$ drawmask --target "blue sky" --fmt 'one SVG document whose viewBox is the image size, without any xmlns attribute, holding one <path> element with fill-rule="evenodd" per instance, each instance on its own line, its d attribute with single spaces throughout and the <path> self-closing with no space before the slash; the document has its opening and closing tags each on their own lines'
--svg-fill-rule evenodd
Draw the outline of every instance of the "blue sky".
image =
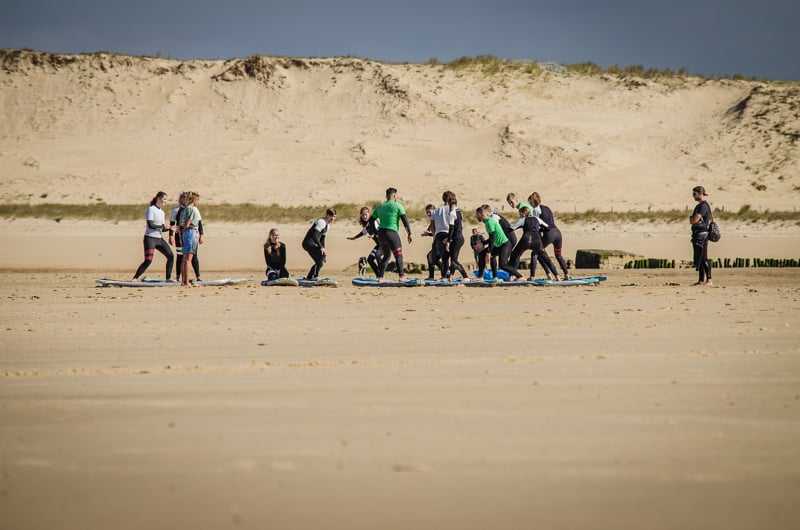
<svg viewBox="0 0 800 530">
<path fill-rule="evenodd" d="M 744 75 L 762 78 L 800 80 L 800 0 L 656 0 L 291 0 L 0 0 L 0 48 L 24 48 L 61 53 L 106 51 L 134 55 L 157 55 L 179 59 L 230 59 L 254 54 L 305 57 L 354 56 L 392 62 L 427 62 L 432 57 L 444 63 L 463 56 L 492 55 L 506 59 L 581 63 L 678 69 L 705 75 Z"/>
</svg>

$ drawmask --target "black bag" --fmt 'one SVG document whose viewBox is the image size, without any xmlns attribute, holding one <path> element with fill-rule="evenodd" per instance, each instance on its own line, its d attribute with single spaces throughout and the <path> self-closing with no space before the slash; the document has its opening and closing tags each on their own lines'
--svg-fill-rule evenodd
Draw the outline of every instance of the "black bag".
<svg viewBox="0 0 800 530">
<path fill-rule="evenodd" d="M 709 232 L 708 239 L 712 242 L 717 242 L 721 239 L 721 235 L 719 227 L 716 222 L 712 220 L 709 224 L 708 230 Z"/>
</svg>

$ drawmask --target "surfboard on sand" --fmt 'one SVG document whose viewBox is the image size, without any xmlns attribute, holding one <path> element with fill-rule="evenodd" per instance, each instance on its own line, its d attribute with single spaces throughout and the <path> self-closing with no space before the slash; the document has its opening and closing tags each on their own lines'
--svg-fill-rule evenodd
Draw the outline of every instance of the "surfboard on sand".
<svg viewBox="0 0 800 530">
<path fill-rule="evenodd" d="M 279 278 L 271 280 L 265 279 L 261 280 L 261 286 L 291 286 L 296 287 L 300 285 L 299 281 L 294 278 L 288 277 L 286 278 Z"/>
<path fill-rule="evenodd" d="M 309 280 L 305 278 L 298 278 L 297 280 L 298 284 L 302 287 L 338 287 L 338 283 L 335 279 L 327 278 L 322 278 L 314 280 Z"/>
<path fill-rule="evenodd" d="M 449 281 L 442 279 L 424 279 L 424 286 L 443 287 L 452 287 L 460 285 L 465 282 L 460 278 L 458 278 L 453 281 Z"/>
<path fill-rule="evenodd" d="M 588 285 L 595 285 L 602 281 L 606 281 L 606 277 L 602 276 L 595 276 L 597 277 L 576 278 L 572 278 L 568 280 L 557 280 L 537 279 L 533 280 L 503 281 L 498 282 L 498 285 L 506 287 L 523 286 L 539 286 L 562 287 Z"/>
<path fill-rule="evenodd" d="M 423 281 L 415 278 L 412 278 L 404 281 L 390 280 L 386 280 L 378 282 L 377 278 L 373 278 L 357 277 L 352 280 L 353 285 L 361 287 L 417 287 L 425 285 Z"/>
<path fill-rule="evenodd" d="M 475 280 L 468 282 L 463 282 L 463 285 L 467 287 L 483 288 L 490 287 L 494 287 L 502 282 L 501 280 L 493 279 L 486 279 L 482 280 Z"/>
<path fill-rule="evenodd" d="M 132 281 L 118 280 L 102 278 L 94 281 L 104 287 L 114 286 L 115 287 L 134 287 L 139 288 L 148 287 L 178 287 L 182 284 L 176 281 L 168 281 L 160 279 L 144 279 L 140 281 Z M 193 285 L 206 286 L 223 286 L 240 284 L 249 281 L 245 278 L 225 278 L 223 279 L 195 281 L 191 282 Z"/>
</svg>

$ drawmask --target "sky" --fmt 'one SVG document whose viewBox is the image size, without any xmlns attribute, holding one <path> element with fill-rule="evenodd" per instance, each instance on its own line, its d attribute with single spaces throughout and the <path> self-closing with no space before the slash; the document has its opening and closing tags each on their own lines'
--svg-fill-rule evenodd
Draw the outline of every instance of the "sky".
<svg viewBox="0 0 800 530">
<path fill-rule="evenodd" d="M 243 58 L 254 54 L 299 57 L 353 56 L 388 62 L 425 63 L 432 59 L 445 63 L 461 57 L 489 55 L 512 60 L 554 61 L 564 64 L 591 62 L 603 67 L 641 65 L 648 68 L 677 70 L 683 68 L 692 74 L 729 76 L 736 74 L 766 79 L 800 81 L 800 0 L 326 0 L 0 0 L 0 49 L 25 48 L 56 53 L 88 53 L 103 51 L 132 55 L 160 56 L 183 60 Z"/>
</svg>

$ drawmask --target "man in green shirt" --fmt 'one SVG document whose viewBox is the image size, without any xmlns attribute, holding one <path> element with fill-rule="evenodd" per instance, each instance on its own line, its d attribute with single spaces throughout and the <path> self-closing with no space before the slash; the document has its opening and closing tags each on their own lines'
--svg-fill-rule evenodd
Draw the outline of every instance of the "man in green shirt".
<svg viewBox="0 0 800 530">
<path fill-rule="evenodd" d="M 407 238 L 409 245 L 412 241 L 411 228 L 404 207 L 396 201 L 397 188 L 387 188 L 386 193 L 386 201 L 374 209 L 370 218 L 379 220 L 378 241 L 385 257 L 390 253 L 394 256 L 400 281 L 405 281 L 403 266 L 402 243 L 399 234 L 399 222 L 402 222 L 407 233 Z M 383 279 L 389 259 L 383 261 L 377 278 L 380 283 Z"/>
</svg>

